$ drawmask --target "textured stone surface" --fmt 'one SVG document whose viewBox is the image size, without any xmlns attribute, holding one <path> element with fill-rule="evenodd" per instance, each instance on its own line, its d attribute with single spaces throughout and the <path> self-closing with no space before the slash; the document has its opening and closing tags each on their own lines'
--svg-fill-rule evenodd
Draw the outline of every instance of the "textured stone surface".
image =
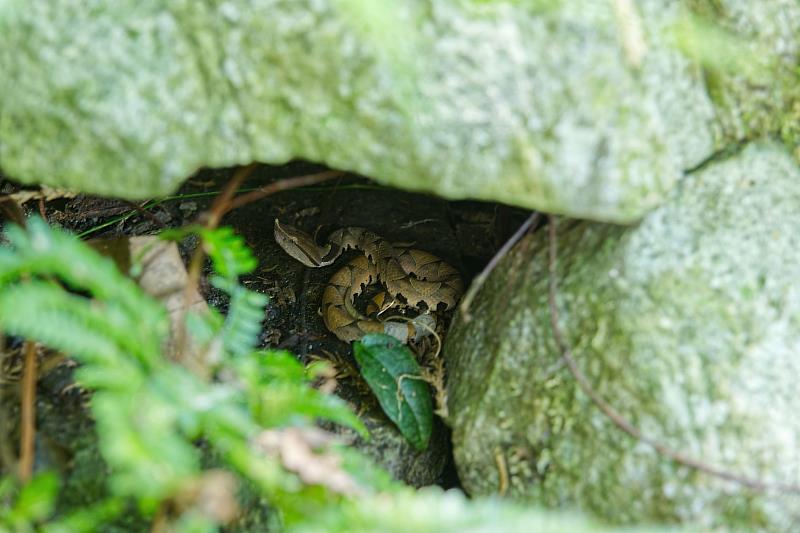
<svg viewBox="0 0 800 533">
<path fill-rule="evenodd" d="M 691 46 L 685 47 L 690 56 L 696 54 L 705 66 L 706 85 L 713 100 L 724 136 L 728 141 L 757 138 L 768 134 L 778 136 L 794 149 L 795 158 L 800 162 L 800 3 L 795 0 L 772 0 L 756 2 L 745 0 L 722 0 L 718 2 L 692 1 L 698 14 L 717 24 L 719 29 L 704 39 L 694 39 L 697 46 L 705 42 L 706 51 L 699 51 Z"/>
<path fill-rule="evenodd" d="M 732 472 L 769 482 L 799 483 L 800 474 L 800 396 L 796 393 L 800 364 L 800 261 L 800 170 L 783 147 L 761 144 L 685 177 L 664 205 L 633 228 L 563 220 L 559 225 L 557 273 L 560 324 L 579 364 L 599 394 L 644 432 L 667 446 Z M 623 434 L 577 387 L 553 342 L 547 298 L 547 231 L 539 231 L 520 242 L 495 270 L 475 300 L 469 325 L 458 319 L 448 335 L 446 350 L 455 457 L 463 486 L 474 495 L 496 494 L 501 486 L 500 464 L 509 471 L 508 495 L 552 507 L 576 507 L 615 522 L 693 523 L 702 525 L 791 530 L 800 518 L 800 500 L 786 495 L 763 496 L 665 460 L 650 447 Z"/>
<path fill-rule="evenodd" d="M 700 72 L 677 51 L 672 31 L 683 15 L 679 4 L 665 0 L 637 1 L 629 14 L 613 8 L 630 3 L 424 1 L 398 3 L 345 0 L 115 1 L 87 7 L 84 1 L 11 0 L 0 6 L 0 168 L 24 182 L 41 182 L 103 194 L 143 197 L 170 192 L 200 165 L 221 166 L 257 160 L 276 164 L 298 156 L 361 173 L 403 188 L 433 191 L 450 198 L 479 198 L 599 220 L 630 222 L 658 204 L 684 169 L 697 165 L 714 150 L 714 112 Z"/>
</svg>

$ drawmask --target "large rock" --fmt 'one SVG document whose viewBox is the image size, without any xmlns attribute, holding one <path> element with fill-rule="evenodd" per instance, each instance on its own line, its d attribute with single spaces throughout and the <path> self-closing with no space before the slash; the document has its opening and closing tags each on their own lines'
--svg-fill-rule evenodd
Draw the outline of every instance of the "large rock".
<svg viewBox="0 0 800 533">
<path fill-rule="evenodd" d="M 724 137 L 730 141 L 756 138 L 769 134 L 782 137 L 786 144 L 793 146 L 796 159 L 800 161 L 800 4 L 795 0 L 771 0 L 755 2 L 747 0 L 722 0 L 713 2 L 694 2 L 700 14 L 718 25 L 716 29 L 697 20 L 689 26 L 684 25 L 684 44 L 689 55 L 696 55 L 705 65 L 706 86 L 715 106 Z M 706 53 L 695 44 L 705 42 Z"/>
<path fill-rule="evenodd" d="M 433 191 L 450 198 L 480 198 L 592 219 L 630 222 L 660 202 L 684 169 L 694 166 L 713 153 L 716 115 L 705 89 L 702 72 L 682 55 L 673 33 L 686 16 L 681 4 L 666 0 L 603 3 L 567 2 L 475 2 L 460 0 L 373 2 L 358 0 L 238 0 L 210 2 L 118 0 L 87 7 L 82 0 L 10 0 L 0 6 L 0 168 L 14 178 L 103 194 L 142 197 L 168 193 L 200 165 L 222 166 L 258 160 L 278 164 L 296 156 L 359 172 L 403 188 Z"/>
<path fill-rule="evenodd" d="M 558 226 L 557 297 L 562 329 L 579 365 L 596 391 L 646 435 L 674 449 L 724 470 L 767 482 L 800 483 L 800 397 L 797 393 L 800 373 L 800 170 L 781 146 L 757 145 L 686 177 L 665 204 L 631 229 L 595 223 L 562 221 Z M 760 494 L 669 461 L 651 447 L 625 434 L 585 396 L 561 359 L 551 331 L 548 301 L 547 231 L 539 231 L 523 239 L 499 265 L 474 300 L 471 323 L 458 319 L 449 333 L 446 349 L 455 458 L 463 486 L 473 495 L 496 494 L 503 485 L 511 496 L 551 507 L 577 507 L 616 522 L 681 522 L 712 526 L 789 530 L 800 521 L 800 498 L 783 494 Z"/>
</svg>

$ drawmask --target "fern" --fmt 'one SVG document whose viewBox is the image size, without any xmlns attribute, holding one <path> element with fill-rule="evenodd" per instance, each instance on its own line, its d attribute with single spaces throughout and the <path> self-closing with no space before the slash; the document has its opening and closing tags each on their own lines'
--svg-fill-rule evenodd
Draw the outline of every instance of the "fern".
<svg viewBox="0 0 800 533">
<path fill-rule="evenodd" d="M 228 369 L 225 380 L 207 381 L 165 358 L 162 351 L 169 329 L 168 316 L 161 303 L 145 295 L 133 282 L 117 271 L 113 263 L 70 235 L 31 218 L 27 231 L 12 226 L 5 233 L 10 246 L 0 249 L 0 330 L 32 339 L 73 356 L 82 364 L 75 375 L 80 383 L 94 391 L 91 406 L 95 418 L 101 453 L 111 468 L 110 488 L 117 497 L 134 498 L 145 511 L 152 512 L 166 499 L 172 498 L 196 481 L 202 470 L 196 439 L 202 438 L 240 475 L 251 480 L 260 491 L 290 516 L 303 516 L 309 509 L 299 510 L 320 499 L 331 501 L 320 488 L 304 487 L 294 475 L 284 470 L 276 458 L 265 457 L 250 447 L 250 439 L 265 427 L 309 422 L 321 417 L 364 429 L 343 403 L 308 387 L 308 377 L 300 364 L 288 355 L 254 351 L 267 298 L 241 287 L 236 278 L 254 267 L 252 255 L 240 239 L 227 230 L 199 231 L 217 272 L 212 282 L 231 296 L 228 315 L 224 320 L 218 312 L 189 316 L 190 332 L 201 333 L 196 342 L 222 347 L 220 366 Z M 297 498 L 298 492 L 310 495 L 307 499 Z"/>
<path fill-rule="evenodd" d="M 27 232 L 13 225 L 5 233 L 11 247 L 0 249 L 0 286 L 5 288 L 2 292 L 4 301 L 0 308 L 0 327 L 13 332 L 20 328 L 19 334 L 35 338 L 59 335 L 66 338 L 52 340 L 60 343 L 51 345 L 70 352 L 72 344 L 81 342 L 78 337 L 84 333 L 99 343 L 102 336 L 121 351 L 135 356 L 145 367 L 155 364 L 169 329 L 166 311 L 161 304 L 145 295 L 134 282 L 119 273 L 112 261 L 99 255 L 93 250 L 62 231 L 51 229 L 41 219 L 33 218 L 29 221 Z M 79 297 L 70 294 L 53 283 L 44 280 L 58 279 L 72 289 L 91 294 L 94 299 L 81 301 Z M 75 351 L 87 357 L 118 357 L 118 353 L 109 355 L 108 350 L 84 352 Z M 24 277 L 32 280 L 21 286 L 8 286 Z M 62 347 L 61 340 L 68 344 Z"/>
<path fill-rule="evenodd" d="M 28 223 L 27 231 L 15 226 L 10 226 L 5 233 L 11 248 L 0 249 L 0 286 L 23 275 L 57 277 L 71 287 L 91 293 L 93 297 L 101 301 L 113 301 L 132 316 L 136 316 L 150 332 L 159 330 L 158 323 L 165 313 L 159 303 L 145 296 L 133 281 L 119 273 L 113 261 L 99 255 L 92 249 L 65 232 L 51 228 L 39 218 L 31 218 Z M 166 333 L 166 325 L 161 323 L 161 339 Z"/>
<path fill-rule="evenodd" d="M 257 267 L 257 261 L 249 247 L 245 243 L 242 237 L 235 234 L 229 226 L 215 229 L 204 229 L 198 230 L 205 249 L 212 261 L 215 271 L 220 275 L 229 279 L 234 279 L 241 275 L 252 272 Z"/>
<path fill-rule="evenodd" d="M 225 349 L 233 356 L 240 356 L 250 352 L 257 343 L 267 299 L 264 295 L 248 290 L 229 279 L 214 275 L 211 279 L 211 284 L 229 294 L 231 298 L 227 317 L 219 333 Z"/>
<path fill-rule="evenodd" d="M 301 363 L 293 356 L 287 352 L 256 352 L 252 356 L 234 361 L 233 366 L 241 377 L 249 397 L 248 401 L 254 418 L 262 425 L 268 427 L 284 425 L 308 418 L 323 418 L 356 429 L 362 436 L 367 437 L 366 429 L 356 415 L 344 406 L 344 402 L 338 397 L 321 394 L 316 390 L 307 386 L 310 377 Z"/>
<path fill-rule="evenodd" d="M 224 227 L 211 230 L 199 227 L 190 227 L 179 230 L 169 230 L 163 233 L 161 237 L 169 240 L 179 240 L 193 234 L 197 234 L 210 258 L 216 275 L 210 278 L 211 284 L 229 295 L 230 301 L 227 317 L 221 321 L 219 314 L 213 312 L 209 315 L 191 314 L 188 319 L 188 326 L 195 336 L 195 340 L 201 345 L 206 346 L 219 342 L 228 355 L 239 356 L 249 353 L 257 343 L 266 304 L 268 300 L 265 295 L 248 290 L 238 282 L 238 277 L 255 269 L 257 262 L 251 251 L 240 236 L 234 234 L 231 228 Z"/>
</svg>

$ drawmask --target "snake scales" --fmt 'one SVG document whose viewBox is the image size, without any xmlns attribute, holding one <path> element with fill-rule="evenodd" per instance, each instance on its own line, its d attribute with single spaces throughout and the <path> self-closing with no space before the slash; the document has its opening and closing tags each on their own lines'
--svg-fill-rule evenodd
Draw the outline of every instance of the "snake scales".
<svg viewBox="0 0 800 533">
<path fill-rule="evenodd" d="M 321 314 L 326 327 L 340 339 L 347 342 L 359 339 L 367 333 L 386 332 L 405 342 L 412 338 L 418 338 L 427 334 L 418 327 L 426 321 L 415 320 L 407 324 L 384 322 L 364 316 L 354 306 L 355 297 L 366 287 L 379 281 L 385 285 L 392 301 L 399 296 L 411 307 L 421 310 L 423 304 L 427 311 L 435 311 L 440 304 L 449 309 L 455 305 L 463 292 L 463 283 L 457 270 L 433 254 L 404 245 L 393 244 L 378 235 L 363 228 L 349 227 L 337 230 L 330 235 L 325 245 L 318 245 L 313 237 L 291 226 L 283 225 L 275 219 L 275 237 L 277 242 L 288 254 L 307 266 L 320 267 L 332 264 L 345 250 L 356 249 L 364 252 L 347 263 L 330 278 L 323 292 L 321 306 Z M 423 314 L 419 317 L 427 317 L 431 323 L 430 315 Z"/>
</svg>

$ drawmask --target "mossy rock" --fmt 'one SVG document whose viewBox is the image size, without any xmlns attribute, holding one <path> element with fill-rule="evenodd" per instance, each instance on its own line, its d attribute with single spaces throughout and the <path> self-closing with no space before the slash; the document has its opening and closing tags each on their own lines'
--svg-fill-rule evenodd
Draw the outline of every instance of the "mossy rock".
<svg viewBox="0 0 800 533">
<path fill-rule="evenodd" d="M 687 176 L 666 203 L 633 228 L 563 220 L 558 224 L 557 297 L 561 329 L 594 390 L 650 438 L 713 466 L 763 482 L 797 484 L 800 478 L 800 395 L 796 394 L 800 365 L 800 273 L 800 170 L 782 146 L 758 145 Z M 475 496 L 502 493 L 548 507 L 576 507 L 615 523 L 682 523 L 705 526 L 790 530 L 800 519 L 800 497 L 779 493 L 762 494 L 674 463 L 618 428 L 584 394 L 563 362 L 552 333 L 548 300 L 548 242 L 546 229 L 525 237 L 496 268 L 473 302 L 471 323 L 459 317 L 449 333 L 445 351 L 449 370 L 449 400 L 456 464 L 465 489 Z"/>
<path fill-rule="evenodd" d="M 673 38 L 673 30 L 684 15 L 681 5 L 667 0 L 638 1 L 631 11 L 605 4 L 592 7 L 576 1 L 486 2 L 462 0 L 375 2 L 360 0 L 232 0 L 223 3 L 119 0 L 87 8 L 83 1 L 11 0 L 0 5 L 0 166 L 12 178 L 101 194 L 140 198 L 169 193 L 200 166 L 228 166 L 257 160 L 275 164 L 298 157 L 361 173 L 401 188 L 434 192 L 448 198 L 478 198 L 598 220 L 631 222 L 658 204 L 685 170 L 698 164 L 714 151 L 715 114 L 699 67 L 683 56 Z"/>
<path fill-rule="evenodd" d="M 686 51 L 704 65 L 704 74 L 707 89 L 714 103 L 723 137 L 729 142 L 774 135 L 793 148 L 796 160 L 800 161 L 800 3 L 794 0 L 771 0 L 756 2 L 745 0 L 721 0 L 713 2 L 689 0 L 688 4 L 697 17 L 692 28 L 684 24 L 682 36 Z"/>
</svg>

